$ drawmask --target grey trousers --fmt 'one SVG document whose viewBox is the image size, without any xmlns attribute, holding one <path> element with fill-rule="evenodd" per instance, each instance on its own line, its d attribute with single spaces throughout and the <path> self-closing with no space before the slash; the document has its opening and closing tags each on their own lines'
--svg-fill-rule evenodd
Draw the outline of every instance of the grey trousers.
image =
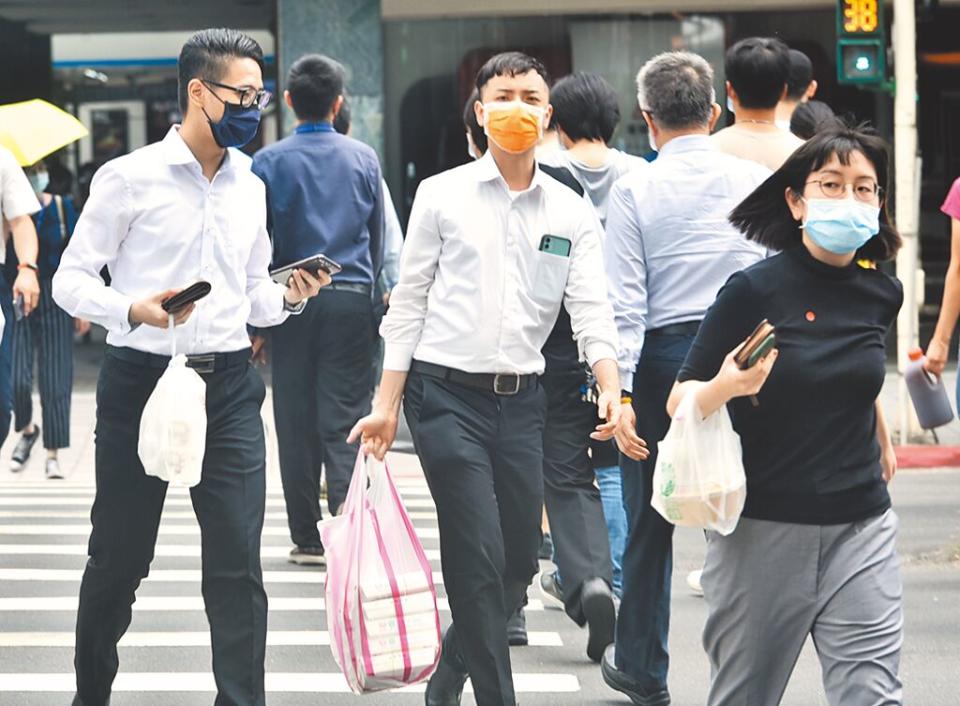
<svg viewBox="0 0 960 706">
<path fill-rule="evenodd" d="M 807 635 L 812 635 L 821 664 L 825 691 L 830 706 L 889 706 L 902 704 L 902 686 L 898 673 L 903 634 L 902 585 L 895 543 L 899 521 L 893 510 L 857 523 L 824 526 L 791 524 L 742 518 L 735 532 L 726 538 L 710 531 L 702 582 L 709 612 L 702 639 L 713 670 L 708 706 L 772 706 L 779 704 Z"/>
</svg>

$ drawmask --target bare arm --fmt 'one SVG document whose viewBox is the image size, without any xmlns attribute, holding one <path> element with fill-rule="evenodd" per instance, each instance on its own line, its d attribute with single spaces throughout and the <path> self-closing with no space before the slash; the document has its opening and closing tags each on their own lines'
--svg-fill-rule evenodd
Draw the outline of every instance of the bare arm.
<svg viewBox="0 0 960 706">
<path fill-rule="evenodd" d="M 928 346 L 926 354 L 927 361 L 926 368 L 931 373 L 941 375 L 948 359 L 950 342 L 960 313 L 960 220 L 953 218 L 952 222 L 951 237 L 951 256 L 945 279 L 945 287 L 939 316 L 934 334 Z"/>
<path fill-rule="evenodd" d="M 778 357 L 778 351 L 774 349 L 751 368 L 742 371 L 733 359 L 740 346 L 727 355 L 721 368 L 717 375 L 709 381 L 697 381 L 693 380 L 675 383 L 667 403 L 668 414 L 673 417 L 683 397 L 689 393 L 695 394 L 699 408 L 705 419 L 734 398 L 759 394 Z"/>
<path fill-rule="evenodd" d="M 892 480 L 897 470 L 897 459 L 891 436 L 889 430 L 879 397 L 875 402 L 875 406 L 877 421 L 877 436 L 881 451 L 881 462 L 884 481 L 888 483 Z"/>
<path fill-rule="evenodd" d="M 28 263 L 36 265 L 38 258 L 38 239 L 34 224 L 31 216 L 26 214 L 14 218 L 9 221 L 13 239 L 14 250 L 20 263 Z M 36 271 L 25 266 L 19 270 L 12 288 L 14 297 L 22 295 L 24 304 L 24 313 L 28 315 L 36 308 L 39 298 L 39 283 Z"/>
</svg>

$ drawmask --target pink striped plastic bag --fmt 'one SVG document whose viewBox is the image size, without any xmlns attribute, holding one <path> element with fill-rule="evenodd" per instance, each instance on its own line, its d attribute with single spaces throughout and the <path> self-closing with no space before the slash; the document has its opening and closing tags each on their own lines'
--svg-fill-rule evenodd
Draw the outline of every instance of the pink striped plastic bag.
<svg viewBox="0 0 960 706">
<path fill-rule="evenodd" d="M 352 691 L 356 693 L 366 693 L 401 687 L 423 681 L 433 673 L 440 656 L 441 630 L 432 571 L 423 548 L 385 464 L 360 452 L 341 516 L 319 523 L 327 560 L 326 611 L 332 652 Z"/>
</svg>

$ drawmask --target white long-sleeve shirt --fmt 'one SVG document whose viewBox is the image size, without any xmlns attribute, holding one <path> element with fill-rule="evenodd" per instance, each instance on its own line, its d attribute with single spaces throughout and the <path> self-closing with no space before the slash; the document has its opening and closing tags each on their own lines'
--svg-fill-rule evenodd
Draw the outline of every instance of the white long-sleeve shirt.
<svg viewBox="0 0 960 706">
<path fill-rule="evenodd" d="M 386 342 L 384 369 L 406 371 L 414 359 L 477 373 L 542 373 L 545 365 L 541 350 L 564 302 L 570 314 L 575 339 L 591 365 L 602 359 L 616 359 L 617 336 L 607 296 L 599 224 L 588 203 L 538 168 L 529 189 L 512 195 L 490 152 L 482 159 L 429 178 L 421 183 L 415 199 L 401 259 L 399 283 L 393 291 L 389 309 L 380 329 Z M 544 234 L 569 239 L 572 248 L 568 257 L 538 250 Z"/>
<path fill-rule="evenodd" d="M 289 315 L 284 308 L 285 287 L 270 280 L 268 270 L 272 251 L 266 229 L 265 186 L 249 169 L 249 162 L 230 150 L 212 182 L 205 179 L 200 165 L 174 126 L 163 140 L 106 163 L 95 175 L 89 197 L 53 281 L 54 300 L 70 314 L 94 321 L 108 329 L 108 344 L 158 354 L 169 354 L 169 333 L 154 326 L 131 327 L 127 316 L 133 302 L 159 292 L 205 280 L 212 284 L 211 294 L 199 302 L 188 322 L 176 328 L 177 353 L 196 354 L 237 351 L 250 346 L 246 323 L 261 327 L 279 324 Z M 99 274 L 106 265 L 112 282 L 106 287 Z"/>
</svg>

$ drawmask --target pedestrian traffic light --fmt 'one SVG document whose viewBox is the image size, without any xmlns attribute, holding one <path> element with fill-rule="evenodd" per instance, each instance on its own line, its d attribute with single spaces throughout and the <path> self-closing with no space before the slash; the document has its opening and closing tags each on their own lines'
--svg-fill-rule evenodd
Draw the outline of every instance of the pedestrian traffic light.
<svg viewBox="0 0 960 706">
<path fill-rule="evenodd" d="M 883 0 L 838 0 L 837 13 L 837 67 L 839 83 L 866 86 L 880 86 L 886 82 L 886 37 L 883 14 Z"/>
</svg>

